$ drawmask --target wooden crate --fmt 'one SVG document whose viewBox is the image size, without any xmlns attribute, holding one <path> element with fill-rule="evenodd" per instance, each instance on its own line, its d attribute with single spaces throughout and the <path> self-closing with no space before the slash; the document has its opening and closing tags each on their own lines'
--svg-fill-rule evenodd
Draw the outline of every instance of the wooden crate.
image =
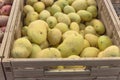
<svg viewBox="0 0 120 80">
<path fill-rule="evenodd" d="M 12 7 L 11 10 L 8 21 L 5 32 L 3 38 L 0 48 L 0 80 L 5 80 L 4 70 L 3 69 L 2 60 L 4 56 L 3 54 L 4 54 L 5 47 L 8 40 L 8 35 L 10 31 L 11 23 L 14 17 L 14 12 L 16 4 L 16 0 L 6 0 L 11 3 L 12 3 Z"/>
<path fill-rule="evenodd" d="M 5 49 L 3 61 L 2 61 L 6 77 L 7 80 L 62 80 L 60 79 L 65 80 L 120 80 L 120 59 L 119 57 L 113 58 L 101 58 L 103 59 L 97 58 L 90 58 L 72 59 L 24 59 L 10 58 L 10 51 L 12 47 L 13 41 L 17 38 L 21 36 L 20 33 L 22 17 L 21 18 L 24 4 L 24 0 L 20 0 L 20 5 L 16 6 L 18 7 L 18 12 L 17 16 L 18 20 L 17 19 L 16 23 L 12 23 L 11 31 L 8 38 L 9 40 Z M 99 17 L 102 21 L 104 24 L 106 28 L 106 34 L 112 39 L 114 44 L 120 47 L 120 30 L 118 24 L 117 25 L 115 18 L 114 20 L 113 14 L 109 8 L 109 6 L 106 0 L 96 0 L 98 5 Z M 65 66 L 82 65 L 86 66 L 88 67 L 84 70 L 76 69 L 58 69 L 60 70 L 54 69 L 50 69 L 47 67 L 52 66 L 59 66 L 61 65 Z"/>
<path fill-rule="evenodd" d="M 116 22 L 119 26 L 120 29 L 120 0 L 107 0 L 108 4 L 110 8 L 108 8 L 112 11 L 110 12 L 113 13 L 113 16 L 116 21 Z"/>
<path fill-rule="evenodd" d="M 10 0 L 13 2 L 11 11 L 9 17 L 8 21 L 5 32 L 2 42 L 0 49 L 1 52 L 0 57 L 4 56 L 3 55 L 4 47 L 6 44 L 7 39 L 8 35 L 8 34 L 10 31 L 11 25 L 13 18 L 16 18 L 15 14 L 14 16 L 14 12 L 16 5 L 16 0 Z"/>
</svg>

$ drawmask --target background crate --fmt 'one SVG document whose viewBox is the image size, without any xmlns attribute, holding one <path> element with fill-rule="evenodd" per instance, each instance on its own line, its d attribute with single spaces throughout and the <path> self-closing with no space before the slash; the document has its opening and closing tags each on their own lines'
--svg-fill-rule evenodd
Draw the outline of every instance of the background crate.
<svg viewBox="0 0 120 80">
<path fill-rule="evenodd" d="M 108 4 L 108 5 L 110 8 L 108 9 L 110 9 L 112 14 L 113 14 L 114 19 L 116 20 L 116 24 L 119 25 L 119 29 L 120 27 L 120 0 L 107 0 Z"/>
<path fill-rule="evenodd" d="M 12 45 L 15 39 L 21 36 L 20 29 L 21 31 L 22 13 L 24 4 L 24 0 L 18 0 L 21 1 L 16 3 L 19 3 L 15 12 L 17 16 L 17 20 L 15 20 L 15 24 L 13 21 L 12 26 L 10 29 L 11 31 L 9 34 L 8 38 L 9 40 L 5 49 L 3 61 L 2 61 L 6 77 L 7 80 L 62 80 L 60 79 L 65 80 L 120 80 L 120 58 L 101 58 L 103 59 L 97 58 L 90 58 L 72 59 L 20 59 L 10 58 L 10 51 L 12 47 Z M 106 34 L 112 39 L 114 44 L 120 47 L 120 30 L 118 24 L 117 25 L 115 18 L 114 20 L 113 14 L 109 8 L 109 5 L 106 0 L 96 0 L 98 5 L 99 17 L 102 21 L 104 24 L 106 28 Z M 84 70 L 76 69 L 58 69 L 60 70 L 54 69 L 49 69 L 48 65 L 49 66 L 59 66 L 61 65 L 65 66 L 82 65 L 86 66 L 88 67 Z"/>
<path fill-rule="evenodd" d="M 112 4 L 112 6 L 111 3 L 110 6 L 111 5 L 111 7 L 113 6 L 118 16 L 120 16 L 120 0 L 109 0 L 111 1 L 107 0 L 109 1 L 107 2 L 112 3 Z"/>
<path fill-rule="evenodd" d="M 12 3 L 12 7 L 11 10 L 7 24 L 5 32 L 3 38 L 0 48 L 0 80 L 5 80 L 4 70 L 3 69 L 2 60 L 4 56 L 3 56 L 6 44 L 6 43 L 8 40 L 8 35 L 10 31 L 11 23 L 14 17 L 14 11 L 16 4 L 16 0 L 5 0 L 8 2 Z"/>
<path fill-rule="evenodd" d="M 7 36 L 10 31 L 10 29 L 13 18 L 16 18 L 16 16 L 14 16 L 14 12 L 16 5 L 16 0 L 5 0 L 8 1 L 13 2 L 11 10 L 8 21 L 5 32 L 2 42 L 0 49 L 1 53 L 0 52 L 0 57 L 4 56 L 3 55 L 4 47 L 6 45 L 7 37 L 9 36 Z"/>
</svg>

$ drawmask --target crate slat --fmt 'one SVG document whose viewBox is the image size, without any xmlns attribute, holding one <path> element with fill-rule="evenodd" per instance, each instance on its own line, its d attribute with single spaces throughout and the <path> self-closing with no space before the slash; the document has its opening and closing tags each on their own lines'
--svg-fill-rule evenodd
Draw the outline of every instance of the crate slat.
<svg viewBox="0 0 120 80">
<path fill-rule="evenodd" d="M 48 66 L 54 66 L 65 65 L 63 66 L 67 65 L 65 66 L 70 65 L 77 65 L 92 66 L 118 66 L 119 63 L 120 65 L 120 58 L 118 57 L 114 57 L 116 58 L 88 58 L 74 59 L 10 59 L 11 62 L 13 67 L 25 67 L 25 66 L 29 67 L 33 67 Z M 33 64 L 35 65 L 30 65 Z"/>
<path fill-rule="evenodd" d="M 73 70 L 65 69 L 63 70 L 51 70 L 45 71 L 45 76 L 73 76 L 73 74 L 77 76 L 81 76 L 85 77 L 86 75 L 86 77 L 90 76 L 90 71 L 88 70 L 77 70 L 79 69 Z"/>
<path fill-rule="evenodd" d="M 112 67 L 114 68 L 110 68 L 106 67 L 107 68 L 92 68 L 91 71 L 91 76 L 118 76 L 118 75 L 120 71 L 120 67 L 116 68 Z"/>
<path fill-rule="evenodd" d="M 54 77 L 50 77 L 46 78 L 36 78 L 38 79 L 32 78 L 18 78 L 14 80 L 93 80 L 95 78 L 93 77 L 77 77 L 75 78 L 71 77 L 67 78 L 63 77 L 59 77 L 53 78 Z"/>
<path fill-rule="evenodd" d="M 22 77 L 27 77 L 27 78 L 31 77 L 35 77 L 35 78 L 43 76 L 43 71 L 45 70 L 41 69 L 32 69 L 34 70 L 30 69 L 32 70 L 29 69 L 27 70 L 13 70 L 14 72 L 15 77 L 19 77 L 17 78 Z"/>
<path fill-rule="evenodd" d="M 7 62 L 4 62 L 3 66 L 6 66 L 4 67 L 5 75 L 7 80 L 14 80 L 13 76 L 13 72 L 12 68 L 11 63 L 8 62 L 10 61 L 5 61 Z"/>
<path fill-rule="evenodd" d="M 111 77 L 99 77 L 95 79 L 94 77 L 90 77 L 86 78 L 82 77 L 70 78 L 60 78 L 62 77 L 54 78 L 38 78 L 37 80 L 61 80 L 61 79 L 64 80 L 117 80 L 117 78 L 113 76 Z M 17 80 L 36 80 L 35 78 L 17 78 L 19 79 L 14 79 Z"/>
<path fill-rule="evenodd" d="M 96 77 L 98 78 L 94 80 L 118 80 L 117 77 L 113 76 L 109 77 Z"/>
<path fill-rule="evenodd" d="M 0 78 L 1 80 L 5 80 L 5 77 L 2 65 L 1 61 L 2 62 L 0 58 Z"/>
<path fill-rule="evenodd" d="M 107 0 L 108 6 L 109 4 L 109 9 L 113 15 L 113 16 L 116 21 L 116 23 L 119 27 L 120 29 L 120 22 L 119 18 L 120 8 L 119 10 L 120 1 L 118 0 Z M 113 3 L 113 4 L 112 5 L 112 3 Z"/>
</svg>

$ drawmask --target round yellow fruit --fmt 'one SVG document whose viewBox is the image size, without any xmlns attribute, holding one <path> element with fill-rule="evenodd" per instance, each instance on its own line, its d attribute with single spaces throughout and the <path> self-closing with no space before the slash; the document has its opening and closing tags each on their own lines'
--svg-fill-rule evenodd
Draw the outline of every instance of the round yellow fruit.
<svg viewBox="0 0 120 80">
<path fill-rule="evenodd" d="M 80 55 L 80 57 L 85 57 L 86 58 L 93 57 L 97 57 L 98 53 L 100 52 L 100 50 L 94 47 L 88 47 L 84 49 Z"/>
<path fill-rule="evenodd" d="M 37 2 L 35 3 L 34 3 L 33 7 L 35 11 L 39 13 L 46 8 L 45 7 L 45 6 L 43 2 Z"/>
</svg>

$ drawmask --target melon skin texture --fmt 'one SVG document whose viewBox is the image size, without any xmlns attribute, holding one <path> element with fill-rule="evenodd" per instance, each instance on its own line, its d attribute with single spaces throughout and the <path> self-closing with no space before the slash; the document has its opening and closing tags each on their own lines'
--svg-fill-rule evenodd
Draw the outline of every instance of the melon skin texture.
<svg viewBox="0 0 120 80">
<path fill-rule="evenodd" d="M 87 21 L 91 21 L 92 19 L 92 13 L 89 12 L 85 10 L 80 10 L 76 13 L 82 18 L 80 19 L 84 22 Z"/>
<path fill-rule="evenodd" d="M 110 46 L 103 51 L 98 54 L 99 59 L 100 58 L 109 57 L 120 57 L 120 51 L 119 47 L 118 47 L 114 45 Z"/>
<path fill-rule="evenodd" d="M 64 39 L 64 41 L 57 47 L 59 51 L 60 51 L 63 58 L 65 58 L 71 55 L 79 55 L 79 54 L 82 50 L 83 49 L 84 41 L 83 37 L 80 35 L 76 36 L 69 36 L 68 38 Z"/>
<path fill-rule="evenodd" d="M 82 10 L 86 10 L 88 6 L 87 3 L 87 1 L 85 0 L 76 0 L 72 3 L 72 7 L 77 11 Z"/>
<path fill-rule="evenodd" d="M 104 36 L 100 36 L 98 40 L 98 45 L 99 49 L 103 51 L 104 50 L 108 47 L 112 45 L 112 41 L 108 36 L 102 35 Z"/>
<path fill-rule="evenodd" d="M 45 21 L 41 20 L 37 20 L 35 21 L 29 24 L 31 25 L 28 26 L 28 30 L 27 33 L 28 37 L 30 40 L 32 42 L 39 45 L 45 41 L 46 41 L 47 37 L 47 29 L 48 25 Z"/>
</svg>

